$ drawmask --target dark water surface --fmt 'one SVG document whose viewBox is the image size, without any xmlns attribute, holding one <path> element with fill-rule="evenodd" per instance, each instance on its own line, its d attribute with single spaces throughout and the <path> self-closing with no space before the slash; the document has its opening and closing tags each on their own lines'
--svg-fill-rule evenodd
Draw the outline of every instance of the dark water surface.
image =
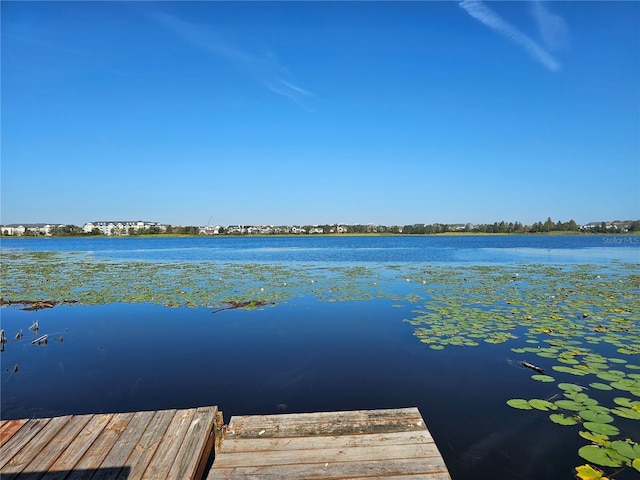
<svg viewBox="0 0 640 480">
<path fill-rule="evenodd" d="M 578 427 L 562 427 L 548 421 L 548 412 L 515 410 L 504 403 L 510 398 L 548 398 L 558 393 L 556 384 L 533 381 L 512 348 L 528 346 L 523 336 L 501 344 L 482 343 L 474 348 L 448 347 L 438 352 L 417 341 L 413 326 L 403 321 L 415 307 L 403 299 L 378 298 L 366 301 L 321 301 L 306 294 L 257 310 L 228 310 L 213 314 L 211 308 L 170 308 L 146 304 L 74 305 L 27 313 L 14 307 L 1 309 L 2 325 L 9 339 L 0 358 L 2 364 L 1 417 L 13 418 L 219 405 L 227 422 L 232 415 L 386 408 L 418 406 L 445 459 L 454 480 L 490 479 L 574 479 L 574 467 L 586 463 L 576 452 L 586 441 L 577 435 Z M 640 259 L 636 237 L 558 236 L 502 237 L 174 238 L 132 239 L 44 239 L 2 240 L 2 249 L 81 252 L 115 261 L 305 263 L 313 266 L 346 263 L 402 263 L 450 266 L 518 264 L 593 264 L 595 268 L 613 263 L 637 267 Z M 48 346 L 31 346 L 33 335 L 27 328 L 38 319 L 41 333 L 49 333 Z M 621 437 L 640 439 L 639 421 L 621 420 Z M 638 478 L 629 467 L 614 477 L 620 479 Z M 603 355 L 616 355 L 613 346 L 598 346 Z M 12 337 L 20 328 L 26 334 L 21 341 Z M 399 283 L 394 287 L 400 293 L 410 288 Z M 546 359 L 534 358 L 538 364 L 545 365 Z"/>
</svg>

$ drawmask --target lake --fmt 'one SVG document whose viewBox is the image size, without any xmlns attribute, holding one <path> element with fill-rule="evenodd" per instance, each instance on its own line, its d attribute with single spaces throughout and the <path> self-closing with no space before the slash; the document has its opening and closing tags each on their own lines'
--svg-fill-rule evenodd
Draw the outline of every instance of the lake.
<svg viewBox="0 0 640 480">
<path fill-rule="evenodd" d="M 640 422 L 634 413 L 640 408 L 640 338 L 637 323 L 640 319 L 640 247 L 637 236 L 506 236 L 208 237 L 2 239 L 2 295 L 5 300 L 79 300 L 76 304 L 28 312 L 15 305 L 0 310 L 8 341 L 2 353 L 1 417 L 12 418 L 218 405 L 228 421 L 231 415 L 385 408 L 418 406 L 455 480 L 484 478 L 545 479 L 575 478 L 575 466 L 596 462 L 578 454 L 607 454 L 616 440 L 640 441 Z M 617 479 L 637 478 L 638 473 L 622 461 L 621 467 L 599 466 Z M 48 333 L 48 345 L 31 345 L 32 338 Z M 522 366 L 523 360 L 544 369 L 545 376 Z M 255 308 L 227 308 L 231 302 L 244 302 Z M 596 435 L 603 429 L 609 435 L 606 441 Z M 38 334 L 28 330 L 37 319 Z M 13 338 L 22 329 L 23 339 Z"/>
</svg>

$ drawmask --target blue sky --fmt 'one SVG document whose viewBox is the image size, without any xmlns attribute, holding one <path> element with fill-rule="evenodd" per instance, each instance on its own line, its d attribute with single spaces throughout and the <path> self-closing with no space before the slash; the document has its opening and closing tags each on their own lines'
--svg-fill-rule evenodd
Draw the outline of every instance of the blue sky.
<svg viewBox="0 0 640 480">
<path fill-rule="evenodd" d="M 640 2 L 17 2 L 1 2 L 2 104 L 1 223 L 31 222 L 82 223 L 98 220 L 148 220 L 176 224 L 281 224 L 368 223 L 395 225 L 419 223 L 491 223 L 502 220 L 529 223 L 547 219 L 579 222 L 640 218 Z"/>
</svg>

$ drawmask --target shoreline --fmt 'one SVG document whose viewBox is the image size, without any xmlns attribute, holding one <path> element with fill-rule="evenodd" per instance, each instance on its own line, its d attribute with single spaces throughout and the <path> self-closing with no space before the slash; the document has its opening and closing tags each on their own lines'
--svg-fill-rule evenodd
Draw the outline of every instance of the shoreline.
<svg viewBox="0 0 640 480">
<path fill-rule="evenodd" d="M 153 238 L 251 238 L 255 237 L 264 238 L 285 238 L 312 237 L 316 238 L 331 237 L 423 237 L 482 236 L 573 236 L 619 237 L 632 236 L 640 236 L 640 231 L 609 233 L 589 232 L 553 231 L 551 232 L 530 232 L 508 233 L 474 232 L 449 232 L 426 234 L 411 234 L 378 232 L 374 233 L 339 233 L 317 234 L 223 234 L 212 235 L 200 234 L 195 235 L 189 234 L 152 234 L 130 235 L 81 235 L 19 236 L 7 235 L 0 236 L 0 241 L 12 239 L 79 239 L 102 238 L 116 238 L 121 239 L 142 238 L 146 239 Z"/>
</svg>

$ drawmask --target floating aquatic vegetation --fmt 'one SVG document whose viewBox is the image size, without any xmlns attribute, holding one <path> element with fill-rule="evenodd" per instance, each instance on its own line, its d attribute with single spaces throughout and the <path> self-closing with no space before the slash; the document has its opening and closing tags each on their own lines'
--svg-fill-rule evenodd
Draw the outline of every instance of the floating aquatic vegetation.
<svg viewBox="0 0 640 480">
<path fill-rule="evenodd" d="M 507 401 L 508 405 L 514 408 L 522 409 L 526 410 L 530 410 L 533 408 L 530 404 L 528 400 L 522 399 L 511 399 Z"/>
<path fill-rule="evenodd" d="M 550 414 L 549 417 L 551 421 L 560 425 L 571 426 L 571 425 L 575 425 L 579 422 L 578 421 L 575 417 L 576 416 L 566 416 L 562 414 L 556 414 Z"/>
<path fill-rule="evenodd" d="M 640 472 L 640 445 L 630 440 L 618 440 L 610 442 L 606 441 L 597 444 L 581 447 L 578 452 L 581 457 L 596 464 L 603 466 L 615 467 L 619 467 L 624 465 L 629 466 Z"/>
<path fill-rule="evenodd" d="M 574 468 L 577 473 L 577 477 L 581 480 L 609 480 L 609 478 L 604 476 L 604 472 L 588 464 Z"/>
<path fill-rule="evenodd" d="M 623 460 L 613 449 L 598 445 L 588 445 L 582 447 L 578 450 L 578 454 L 584 459 L 601 466 L 610 467 L 619 467 L 623 465 Z"/>
<path fill-rule="evenodd" d="M 610 423 L 614 421 L 614 418 L 606 413 L 597 412 L 593 410 L 583 410 L 579 412 L 579 416 L 585 421 L 599 423 Z"/>
<path fill-rule="evenodd" d="M 442 267 L 429 265 L 321 266 L 314 264 L 250 264 L 211 262 L 119 262 L 97 258 L 85 253 L 70 253 L 6 251 L 0 265 L 0 297 L 10 301 L 47 299 L 52 301 L 77 300 L 79 304 L 130 303 L 155 303 L 173 307 L 206 307 L 214 310 L 236 304 L 251 306 L 275 304 L 304 296 L 330 302 L 385 298 L 393 305 L 402 306 L 418 340 L 433 350 L 513 343 L 512 353 L 527 356 L 529 361 L 539 360 L 547 372 L 532 376 L 532 380 L 557 386 L 561 398 L 553 401 L 513 399 L 506 403 L 515 409 L 551 412 L 550 421 L 568 428 L 578 424 L 582 429 L 580 436 L 591 443 L 585 451 L 589 461 L 606 468 L 613 460 L 632 467 L 635 460 L 621 460 L 623 446 L 616 443 L 617 448 L 606 444 L 624 440 L 608 438 L 628 433 L 628 423 L 640 420 L 640 280 L 636 265 L 614 264 L 607 266 L 580 265 L 562 266 L 532 264 L 520 265 Z"/>
<path fill-rule="evenodd" d="M 533 400 L 529 400 L 529 404 L 535 409 L 543 411 L 553 410 L 557 410 L 558 408 L 555 404 L 549 401 L 540 399 L 531 399 Z"/>
<path fill-rule="evenodd" d="M 565 398 L 551 402 L 552 408 L 543 400 L 510 399 L 507 405 L 522 410 L 561 410 L 548 416 L 553 423 L 566 426 L 579 425 L 588 430 L 582 437 L 592 442 L 583 458 L 605 467 L 611 466 L 615 450 L 602 448 L 594 441 L 619 435 L 618 419 L 640 419 L 640 402 L 636 406 L 623 400 L 612 408 L 598 403 L 594 393 L 618 390 L 640 398 L 640 377 L 631 372 L 640 368 L 633 355 L 640 354 L 640 319 L 639 282 L 633 268 L 593 272 L 593 266 L 578 266 L 567 268 L 548 266 L 517 266 L 520 274 L 515 282 L 508 268 L 500 274 L 490 269 L 467 269 L 463 272 L 453 272 L 449 278 L 441 278 L 438 286 L 428 285 L 430 301 L 407 321 L 416 326 L 415 335 L 432 348 L 464 345 L 460 338 L 482 338 L 487 344 L 498 338 L 507 341 L 516 339 L 521 331 L 527 345 L 511 348 L 514 354 L 531 354 L 554 362 L 551 368 L 556 374 L 586 380 L 580 385 L 563 381 L 557 385 Z M 611 345 L 621 357 L 606 357 L 592 350 L 594 345 Z M 533 380 L 552 383 L 555 378 L 550 375 L 532 375 Z M 617 459 L 616 466 L 631 466 L 633 459 L 626 461 Z M 466 280 L 460 282 L 461 274 Z"/>
<path fill-rule="evenodd" d="M 212 262 L 145 262 L 135 261 L 117 262 L 93 257 L 83 253 L 37 252 L 4 252 L 0 271 L 3 281 L 0 287 L 0 297 L 9 301 L 17 301 L 50 299 L 54 302 L 77 300 L 79 304 L 90 305 L 113 303 L 157 303 L 172 307 L 183 306 L 221 308 L 235 301 L 261 301 L 269 303 L 279 303 L 299 296 L 310 295 L 324 301 L 368 300 L 381 297 L 392 298 L 391 289 L 379 287 L 392 280 L 364 267 L 324 268 L 314 265 L 247 264 Z M 415 293 L 405 299 L 410 302 L 421 302 L 421 294 Z"/>
<path fill-rule="evenodd" d="M 547 383 L 552 382 L 556 381 L 555 380 L 552 376 L 546 375 L 536 374 L 538 375 L 532 375 L 531 378 L 538 381 Z"/>
<path fill-rule="evenodd" d="M 596 433 L 600 433 L 609 436 L 614 436 L 619 434 L 620 432 L 616 426 L 604 423 L 592 422 L 584 422 L 583 426 L 589 430 Z"/>
</svg>

